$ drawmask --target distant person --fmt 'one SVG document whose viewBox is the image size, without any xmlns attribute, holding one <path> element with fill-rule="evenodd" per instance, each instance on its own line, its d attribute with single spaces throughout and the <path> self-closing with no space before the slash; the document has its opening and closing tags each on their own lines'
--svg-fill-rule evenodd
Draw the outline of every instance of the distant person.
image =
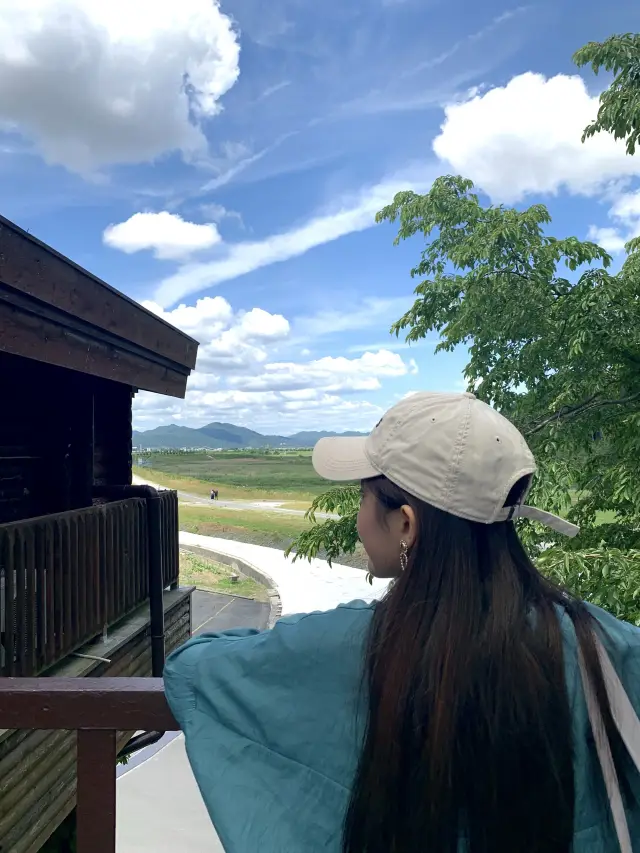
<svg viewBox="0 0 640 853">
<path fill-rule="evenodd" d="M 218 499 L 218 490 L 214 489 L 211 489 L 211 494 L 210 496 L 211 500 L 215 500 Z"/>
<path fill-rule="evenodd" d="M 358 529 L 373 575 L 394 580 L 383 600 L 373 604 L 354 602 L 330 611 L 281 619 L 270 632 L 239 630 L 196 637 L 171 655 L 164 670 L 168 701 L 186 736 L 187 751 L 202 795 L 227 853 L 459 853 L 629 853 L 640 850 L 640 630 L 570 595 L 539 574 L 524 550 L 512 521 L 528 517 L 570 536 L 578 529 L 561 519 L 523 504 L 536 466 L 523 437 L 508 420 L 470 394 L 419 393 L 391 408 L 368 437 L 323 438 L 314 449 L 313 466 L 325 479 L 362 482 Z"/>
</svg>

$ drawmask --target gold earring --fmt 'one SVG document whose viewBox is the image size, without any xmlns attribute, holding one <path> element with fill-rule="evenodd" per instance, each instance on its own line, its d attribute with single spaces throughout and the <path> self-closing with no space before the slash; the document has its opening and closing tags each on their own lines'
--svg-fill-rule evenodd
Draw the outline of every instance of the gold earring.
<svg viewBox="0 0 640 853">
<path fill-rule="evenodd" d="M 403 573 L 406 569 L 408 564 L 408 547 L 407 543 L 403 540 L 401 540 L 400 545 L 400 564 L 401 570 Z"/>
</svg>

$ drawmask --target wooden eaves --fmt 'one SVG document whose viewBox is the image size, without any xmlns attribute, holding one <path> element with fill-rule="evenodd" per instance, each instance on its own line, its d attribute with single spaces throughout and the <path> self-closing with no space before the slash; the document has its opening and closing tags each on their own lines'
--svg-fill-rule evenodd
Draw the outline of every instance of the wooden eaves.
<svg viewBox="0 0 640 853">
<path fill-rule="evenodd" d="M 198 343 L 157 316 L 0 215 L 0 351 L 100 377 L 141 389 L 179 398 L 185 397 L 187 379 L 196 362 Z"/>
</svg>

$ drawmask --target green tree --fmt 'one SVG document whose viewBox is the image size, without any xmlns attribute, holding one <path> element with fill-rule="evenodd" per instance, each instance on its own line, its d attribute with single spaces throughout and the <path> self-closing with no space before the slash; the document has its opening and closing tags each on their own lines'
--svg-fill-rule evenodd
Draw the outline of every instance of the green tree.
<svg viewBox="0 0 640 853">
<path fill-rule="evenodd" d="M 524 433 L 537 458 L 540 471 L 529 501 L 568 516 L 582 527 L 580 536 L 569 542 L 532 523 L 519 521 L 521 536 L 542 569 L 580 595 L 608 608 L 616 615 L 640 624 L 640 237 L 628 242 L 626 261 L 618 274 L 610 274 L 611 257 L 600 246 L 571 237 L 559 239 L 546 233 L 552 220 L 545 206 L 537 204 L 525 210 L 481 204 L 470 180 L 448 175 L 437 179 L 426 195 L 402 191 L 378 215 L 376 221 L 398 223 L 397 243 L 420 235 L 426 244 L 410 276 L 418 280 L 413 307 L 391 328 L 414 342 L 436 331 L 440 338 L 436 352 L 466 346 L 470 355 L 465 371 L 469 389 L 513 420 Z M 573 58 L 579 66 L 590 64 L 596 75 L 603 68 L 614 73 L 614 80 L 601 97 L 597 119 L 584 130 L 583 141 L 603 130 L 626 142 L 628 154 L 633 154 L 640 134 L 640 35 L 628 34 L 584 46 Z M 318 497 L 309 512 L 314 525 L 292 545 L 297 558 L 325 554 L 333 559 L 356 548 L 357 487 L 340 487 Z M 339 519 L 317 524 L 316 511 L 338 512 Z"/>
<path fill-rule="evenodd" d="M 516 423 L 532 446 L 541 470 L 531 497 L 532 503 L 566 514 L 582 526 L 581 536 L 569 544 L 537 525 L 521 522 L 521 531 L 534 557 L 551 543 L 542 563 L 558 578 L 570 577 L 577 592 L 590 592 L 593 578 L 623 572 L 623 556 L 640 543 L 640 241 L 631 241 L 623 269 L 613 276 L 609 271 L 611 259 L 602 247 L 570 237 L 560 239 L 546 234 L 551 220 L 545 205 L 534 205 L 524 210 L 481 204 L 470 180 L 446 175 L 436 180 L 427 195 L 402 191 L 378 214 L 377 221 L 398 223 L 396 243 L 419 235 L 426 243 L 411 277 L 418 279 L 415 304 L 392 328 L 414 342 L 436 331 L 440 338 L 436 352 L 466 346 L 470 355 L 465 371 L 468 387 Z M 297 555 L 309 557 L 323 552 L 335 559 L 341 551 L 353 551 L 356 541 L 357 488 L 340 486 L 317 498 L 310 513 L 313 521 L 318 510 L 338 512 L 340 519 L 316 524 L 293 544 Z M 637 619 L 636 590 L 640 596 L 640 574 L 637 556 L 633 554 L 633 576 L 620 608 L 630 618 Z"/>
<path fill-rule="evenodd" d="M 596 75 L 602 69 L 613 73 L 614 79 L 610 86 L 600 95 L 600 104 L 596 120 L 586 127 L 583 134 L 583 141 L 602 131 L 611 133 L 615 139 L 626 139 L 627 154 L 633 155 L 640 136 L 640 35 L 631 33 L 621 35 L 615 35 L 602 42 L 590 42 L 575 53 L 573 59 L 580 68 L 589 64 Z"/>
</svg>

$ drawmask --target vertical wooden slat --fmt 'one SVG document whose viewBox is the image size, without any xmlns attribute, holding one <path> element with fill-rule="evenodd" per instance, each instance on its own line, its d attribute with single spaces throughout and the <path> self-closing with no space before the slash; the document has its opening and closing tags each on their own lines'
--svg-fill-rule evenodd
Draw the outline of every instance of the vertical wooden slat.
<svg viewBox="0 0 640 853">
<path fill-rule="evenodd" d="M 132 533 L 132 561 L 135 567 L 133 593 L 135 602 L 139 604 L 141 591 L 140 576 L 140 511 L 138 502 L 136 502 L 132 516 L 133 520 Z"/>
<path fill-rule="evenodd" d="M 144 599 L 147 600 L 149 593 L 149 573 L 147 569 L 149 558 L 149 551 L 148 528 L 149 523 L 148 516 L 148 509 L 145 503 L 145 510 L 143 518 L 142 531 L 143 543 L 142 541 L 143 555 L 143 579 Z"/>
<path fill-rule="evenodd" d="M 108 507 L 106 539 L 106 562 L 105 566 L 107 589 L 107 622 L 110 623 L 114 620 L 115 604 L 115 595 L 116 581 L 115 576 L 116 570 L 114 552 L 115 541 L 114 538 L 114 518 L 113 507 Z"/>
<path fill-rule="evenodd" d="M 170 507 L 166 498 L 162 503 L 162 521 L 161 525 L 162 541 L 162 561 L 163 583 L 163 590 L 167 585 L 167 577 L 170 567 L 168 559 L 168 516 Z"/>
<path fill-rule="evenodd" d="M 125 565 L 126 591 L 125 602 L 126 611 L 129 612 L 135 604 L 135 564 L 133 558 L 133 540 L 132 536 L 134 520 L 132 511 L 133 507 L 130 507 L 129 511 L 126 512 L 123 519 L 125 531 Z"/>
<path fill-rule="evenodd" d="M 14 660 L 15 638 L 14 578 L 13 551 L 14 535 L 13 531 L 6 531 L 3 536 L 2 549 L 2 562 L 4 566 L 4 637 L 3 641 L 4 651 L 4 668 L 3 675 L 10 676 L 15 674 Z"/>
<path fill-rule="evenodd" d="M 100 544 L 101 530 L 100 525 L 102 513 L 92 515 L 90 532 L 88 536 L 89 569 L 87 595 L 88 599 L 88 609 L 91 615 L 92 624 L 96 627 L 96 632 L 101 633 L 103 626 L 100 602 Z"/>
<path fill-rule="evenodd" d="M 61 539 L 61 555 L 63 583 L 63 625 L 62 652 L 66 653 L 72 645 L 73 625 L 74 616 L 73 609 L 72 581 L 70 535 L 70 522 L 67 514 L 61 521 L 60 525 Z"/>
<path fill-rule="evenodd" d="M 115 541 L 114 546 L 114 553 L 115 603 L 116 613 L 121 613 L 123 608 L 122 601 L 122 534 L 121 511 L 121 504 L 115 505 L 114 520 L 114 537 Z"/>
<path fill-rule="evenodd" d="M 46 628 L 47 620 L 47 563 L 46 533 L 47 527 L 44 523 L 38 523 L 35 529 L 36 599 L 36 664 L 37 671 L 42 670 L 46 664 L 47 636 Z"/>
<path fill-rule="evenodd" d="M 78 732 L 77 783 L 77 853 L 114 853 L 116 846 L 116 731 L 82 730 Z"/>
<path fill-rule="evenodd" d="M 178 586 L 179 580 L 179 533 L 178 498 L 177 491 L 173 496 L 174 515 L 171 528 L 171 532 L 174 540 L 173 547 L 174 572 L 173 577 L 174 585 Z"/>
<path fill-rule="evenodd" d="M 79 532 L 79 517 L 76 515 L 70 515 L 69 520 L 69 564 L 70 570 L 69 575 L 70 581 L 71 603 L 71 617 L 70 621 L 71 629 L 69 639 L 69 650 L 77 645 L 81 632 L 80 597 L 79 593 L 80 579 L 79 550 L 78 544 Z"/>
<path fill-rule="evenodd" d="M 103 509 L 99 519 L 99 539 L 98 543 L 99 547 L 99 581 L 98 600 L 100 611 L 100 621 L 102 627 L 106 626 L 108 620 L 109 600 L 109 591 L 107 575 L 107 549 L 108 527 L 108 517 L 105 509 Z"/>
<path fill-rule="evenodd" d="M 25 529 L 17 529 L 14 541 L 14 554 L 13 558 L 15 570 L 15 648 L 16 652 L 15 675 L 20 676 L 25 676 L 25 645 L 26 623 L 26 605 L 25 598 L 26 588 L 25 553 Z"/>
<path fill-rule="evenodd" d="M 131 606 L 131 587 L 133 574 L 130 559 L 130 517 L 129 512 L 125 512 L 122 519 L 123 539 L 123 609 L 128 612 Z"/>
<path fill-rule="evenodd" d="M 113 505 L 109 507 L 110 513 L 110 549 L 108 555 L 108 567 L 110 575 L 111 608 L 110 619 L 111 623 L 114 619 L 119 607 L 119 580 L 118 529 L 117 506 Z"/>
<path fill-rule="evenodd" d="M 87 513 L 82 513 L 78 515 L 76 523 L 77 539 L 77 548 L 78 584 L 77 595 L 79 619 L 78 620 L 78 632 L 83 641 L 89 638 L 92 626 L 87 613 L 87 599 L 86 595 L 87 575 L 88 568 L 87 561 L 86 535 L 87 523 Z"/>
<path fill-rule="evenodd" d="M 140 562 L 140 567 L 141 599 L 146 600 L 148 596 L 148 550 L 147 527 L 148 520 L 147 513 L 147 505 L 146 502 L 141 505 L 140 524 L 140 549 L 141 553 Z"/>
<path fill-rule="evenodd" d="M 55 529 L 50 525 L 46 525 L 45 534 L 46 574 L 46 639 L 46 665 L 50 664 L 54 659 L 56 651 L 56 628 L 57 624 L 56 605 L 56 595 L 55 588 L 56 582 L 55 559 Z"/>
<path fill-rule="evenodd" d="M 25 527 L 25 545 L 24 549 L 26 578 L 25 600 L 26 618 L 25 644 L 24 675 L 31 675 L 35 673 L 37 664 L 36 657 L 37 642 L 36 591 L 36 549 L 35 540 L 36 532 L 33 526 Z"/>
<path fill-rule="evenodd" d="M 127 513 L 125 507 L 121 505 L 119 516 L 120 525 L 120 554 L 121 576 L 120 605 L 121 612 L 126 612 L 127 608 L 128 567 L 127 556 Z"/>
<path fill-rule="evenodd" d="M 89 638 L 95 634 L 95 623 L 89 609 L 89 600 L 88 593 L 89 577 L 91 570 L 91 554 L 89 546 L 89 538 L 93 532 L 91 524 L 92 518 L 91 513 L 84 513 L 79 517 L 78 536 L 78 557 L 80 572 L 80 590 L 79 594 L 81 619 L 80 620 L 80 628 L 83 637 Z"/>
</svg>

